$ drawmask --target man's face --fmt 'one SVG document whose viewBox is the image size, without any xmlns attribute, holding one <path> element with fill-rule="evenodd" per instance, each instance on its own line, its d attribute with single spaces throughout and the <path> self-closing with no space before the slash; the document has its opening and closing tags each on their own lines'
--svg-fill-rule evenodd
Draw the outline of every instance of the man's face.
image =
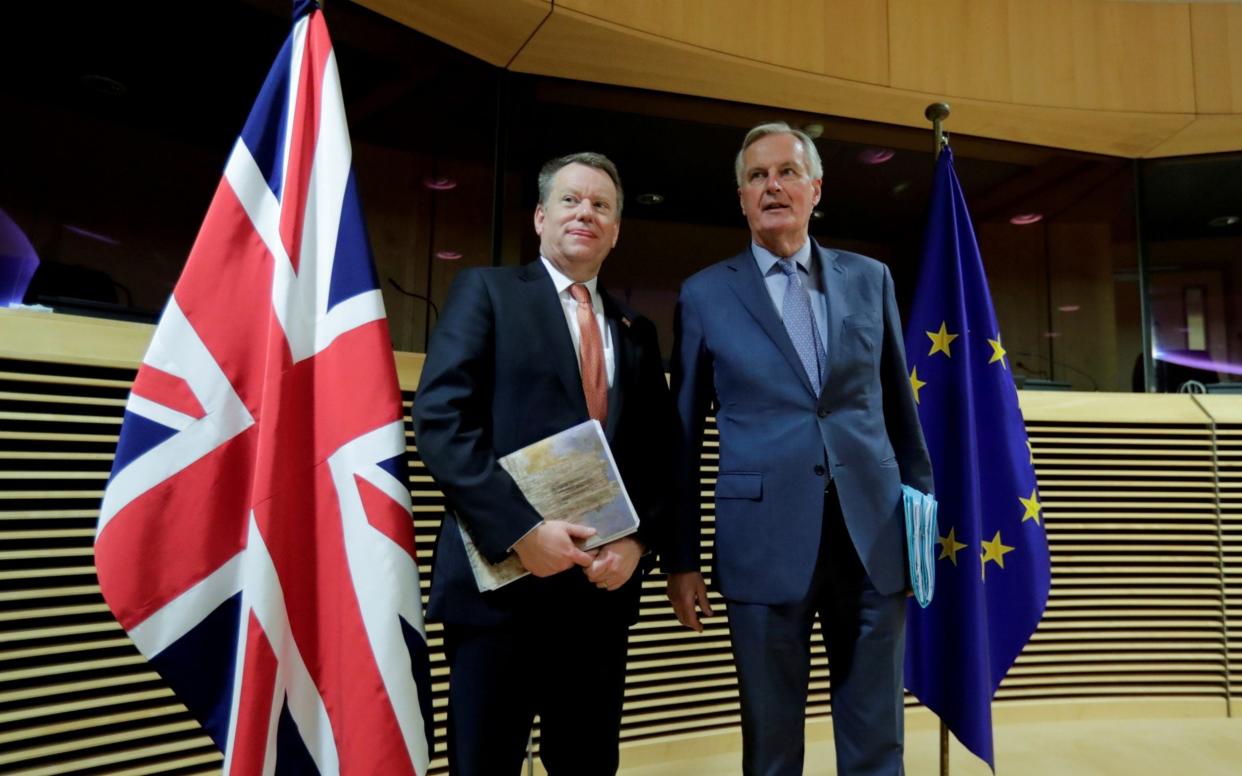
<svg viewBox="0 0 1242 776">
<path fill-rule="evenodd" d="M 746 217 L 754 240 L 771 251 L 775 245 L 792 242 L 801 243 L 801 239 L 807 232 L 812 210 L 820 200 L 821 180 L 811 178 L 805 166 L 802 144 L 794 135 L 772 134 L 763 137 L 747 148 L 743 156 L 743 182 L 738 191 L 742 210 Z"/>
<path fill-rule="evenodd" d="M 547 202 L 537 206 L 534 217 L 535 229 L 540 238 L 540 249 L 543 255 L 566 276 L 580 281 L 596 276 L 604 259 L 617 242 L 619 235 L 619 219 L 616 188 L 609 176 L 601 170 L 574 162 L 560 169 L 552 179 Z"/>
</svg>

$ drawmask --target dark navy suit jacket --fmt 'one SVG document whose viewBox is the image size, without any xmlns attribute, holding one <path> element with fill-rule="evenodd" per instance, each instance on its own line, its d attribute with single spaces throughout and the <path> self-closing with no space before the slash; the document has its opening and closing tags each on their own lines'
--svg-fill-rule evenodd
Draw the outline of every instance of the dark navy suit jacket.
<svg viewBox="0 0 1242 776">
<path fill-rule="evenodd" d="M 559 608 L 589 624 L 592 618 L 636 620 L 641 572 L 615 593 L 595 589 L 578 566 L 549 578 L 526 577 L 485 595 L 478 592 L 457 527 L 460 521 L 483 554 L 495 563 L 505 558 L 510 547 L 541 519 L 498 462 L 499 457 L 589 419 L 579 369 L 561 301 L 543 263 L 538 261 L 519 267 L 471 268 L 456 277 L 431 338 L 413 409 L 417 450 L 445 497 L 448 507 L 435 552 L 428 617 L 452 623 L 480 626 L 501 624 L 533 608 Z M 666 532 L 661 524 L 669 508 L 675 443 L 675 413 L 664 375 L 654 325 L 600 290 L 614 348 L 614 377 L 605 432 L 623 480 L 641 522 L 638 536 L 652 551 Z"/>
<path fill-rule="evenodd" d="M 750 603 L 779 604 L 800 600 L 808 591 L 819 549 L 826 487 L 833 480 L 850 537 L 876 590 L 892 594 L 908 586 L 901 483 L 932 493 L 932 473 L 905 364 L 901 327 L 890 273 L 884 264 L 859 254 L 824 249 L 813 242 L 827 298 L 826 366 L 822 395 L 816 396 L 749 249 L 684 281 L 676 321 L 672 386 L 680 417 L 679 505 L 663 564 L 666 571 L 698 571 L 701 527 L 699 470 L 704 417 L 716 403 L 720 461 L 715 483 L 715 582 L 726 598 Z"/>
</svg>

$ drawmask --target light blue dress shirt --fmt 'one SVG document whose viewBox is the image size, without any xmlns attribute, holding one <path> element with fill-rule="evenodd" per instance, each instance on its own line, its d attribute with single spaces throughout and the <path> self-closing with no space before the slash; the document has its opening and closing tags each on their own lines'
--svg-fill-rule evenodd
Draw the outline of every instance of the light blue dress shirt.
<svg viewBox="0 0 1242 776">
<path fill-rule="evenodd" d="M 827 320 L 826 291 L 823 285 L 823 277 L 816 254 L 811 250 L 811 242 L 809 237 L 792 257 L 783 257 L 777 256 L 756 243 L 752 242 L 752 251 L 778 316 L 782 316 L 784 296 L 790 279 L 775 265 L 780 258 L 792 258 L 797 265 L 810 296 L 811 307 L 820 339 L 826 349 L 829 342 L 826 336 Z"/>
</svg>

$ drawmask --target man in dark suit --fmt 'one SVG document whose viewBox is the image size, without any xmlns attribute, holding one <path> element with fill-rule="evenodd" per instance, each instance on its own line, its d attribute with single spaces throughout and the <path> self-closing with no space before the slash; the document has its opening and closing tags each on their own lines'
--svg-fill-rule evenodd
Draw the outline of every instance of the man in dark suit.
<svg viewBox="0 0 1242 776">
<path fill-rule="evenodd" d="M 618 238 L 623 195 L 615 166 L 601 154 L 581 153 L 552 160 L 541 170 L 534 224 L 540 239 L 541 258 L 525 266 L 465 270 L 456 278 L 430 342 L 413 411 L 418 451 L 449 505 L 436 547 L 428 617 L 445 622 L 445 645 L 451 672 L 449 696 L 449 761 L 452 774 L 494 776 L 519 773 L 533 717 L 541 719 L 540 757 L 550 774 L 612 774 L 616 772 L 628 626 L 637 619 L 643 557 L 653 546 L 670 491 L 676 420 L 652 323 L 624 307 L 598 287 L 597 272 Z M 584 553 L 578 545 L 595 531 L 563 521 L 543 521 L 498 462 L 499 457 L 589 419 L 599 419 L 641 524 L 638 533 Z M 498 562 L 515 553 L 533 574 L 489 593 L 479 593 L 457 526 L 463 526 L 488 562 Z"/>
<path fill-rule="evenodd" d="M 677 314 L 672 383 L 683 436 L 676 521 L 663 556 L 670 599 L 681 623 L 700 630 L 699 612 L 711 614 L 700 566 L 699 466 L 705 416 L 714 403 L 719 434 L 719 465 L 715 483 L 715 581 L 725 600 L 741 693 L 745 774 L 802 774 L 812 621 L 819 614 L 829 656 L 838 774 L 902 774 L 903 722 L 902 668 L 907 570 L 901 483 L 932 492 L 932 473 L 908 377 L 891 275 L 883 264 L 858 254 L 822 248 L 808 237 L 809 219 L 820 198 L 823 167 L 811 138 L 782 124 L 766 124 L 750 131 L 735 162 L 739 196 L 753 242 L 740 254 L 697 273 L 682 285 Z"/>
</svg>

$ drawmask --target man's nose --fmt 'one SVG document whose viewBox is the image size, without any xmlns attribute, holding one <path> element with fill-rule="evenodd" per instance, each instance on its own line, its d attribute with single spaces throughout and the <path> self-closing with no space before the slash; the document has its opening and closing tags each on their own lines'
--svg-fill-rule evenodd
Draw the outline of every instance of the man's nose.
<svg viewBox="0 0 1242 776">
<path fill-rule="evenodd" d="M 782 190 L 778 176 L 770 175 L 766 179 L 766 190 L 776 192 Z"/>
</svg>

